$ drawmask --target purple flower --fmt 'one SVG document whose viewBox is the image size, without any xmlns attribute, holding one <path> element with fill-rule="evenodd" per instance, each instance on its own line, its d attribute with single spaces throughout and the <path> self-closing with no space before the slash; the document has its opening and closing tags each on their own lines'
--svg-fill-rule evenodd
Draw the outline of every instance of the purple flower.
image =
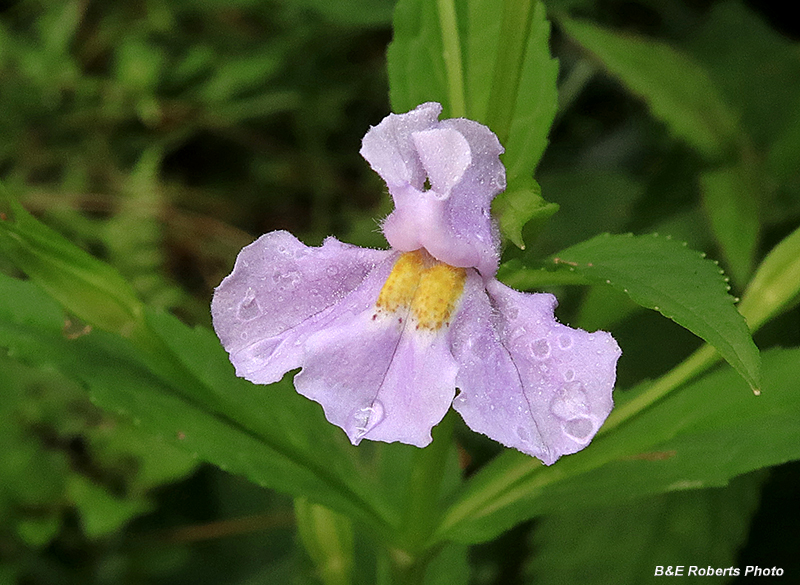
<svg viewBox="0 0 800 585">
<path fill-rule="evenodd" d="M 328 237 L 320 248 L 309 248 L 286 231 L 269 232 L 241 251 L 232 272 L 216 289 L 212 304 L 213 325 L 239 375 L 257 384 L 274 383 L 292 369 L 303 368 L 294 378 L 297 392 L 321 404 L 328 420 L 344 429 L 353 445 L 367 439 L 424 446 L 431 442 L 431 430 L 453 405 L 470 428 L 550 464 L 587 446 L 610 412 L 619 348 L 608 332 L 589 333 L 557 323 L 553 313 L 557 303 L 554 295 L 519 293 L 496 280 L 499 240 L 490 216 L 490 202 L 505 186 L 505 172 L 498 156 L 504 151 L 493 133 L 483 125 L 464 119 L 437 120 L 442 106 L 429 102 L 403 115 L 390 115 L 365 135 L 361 154 L 386 182 L 396 207 L 382 225 L 391 250 L 362 249 Z"/>
</svg>

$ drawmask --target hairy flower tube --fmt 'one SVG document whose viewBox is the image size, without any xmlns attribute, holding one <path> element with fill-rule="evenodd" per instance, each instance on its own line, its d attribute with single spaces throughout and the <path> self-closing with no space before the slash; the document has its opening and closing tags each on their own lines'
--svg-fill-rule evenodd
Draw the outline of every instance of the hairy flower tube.
<svg viewBox="0 0 800 585">
<path fill-rule="evenodd" d="M 499 240 L 489 212 L 492 199 L 505 188 L 505 171 L 498 157 L 504 151 L 495 135 L 483 125 L 466 119 L 437 120 L 442 106 L 428 102 L 405 114 L 389 116 L 364 136 L 361 154 L 385 181 L 396 207 L 382 225 L 390 250 L 363 249 L 328 238 L 320 248 L 308 247 L 284 230 L 267 233 L 241 251 L 231 274 L 216 289 L 212 303 L 213 325 L 239 376 L 261 385 L 276 382 L 292 369 L 303 368 L 293 379 L 297 392 L 321 404 L 328 421 L 344 429 L 353 445 L 365 439 L 425 446 L 431 442 L 431 431 L 452 405 L 471 429 L 550 464 L 587 446 L 610 412 L 619 347 L 608 332 L 589 333 L 560 324 L 554 319 L 555 296 L 517 292 L 496 280 Z"/>
</svg>

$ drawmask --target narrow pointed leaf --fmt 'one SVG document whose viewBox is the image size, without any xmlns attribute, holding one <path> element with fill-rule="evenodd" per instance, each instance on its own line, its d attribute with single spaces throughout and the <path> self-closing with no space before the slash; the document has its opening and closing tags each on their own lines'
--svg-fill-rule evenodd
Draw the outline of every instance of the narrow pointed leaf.
<svg viewBox="0 0 800 585">
<path fill-rule="evenodd" d="M 756 183 L 751 176 L 751 170 L 743 165 L 738 165 L 705 172 L 699 177 L 704 206 L 716 239 L 726 260 L 726 264 L 735 282 L 744 284 L 751 274 L 755 261 L 760 231 L 759 210 L 759 191 Z"/>
<path fill-rule="evenodd" d="M 606 284 L 625 293 L 637 304 L 658 311 L 703 339 L 737 370 L 753 389 L 758 389 L 760 384 L 760 357 L 745 321 L 734 306 L 734 299 L 727 293 L 728 285 L 718 265 L 675 241 L 655 235 L 643 236 L 623 236 L 604 234 L 561 251 L 553 261 L 568 267 L 569 271 L 595 283 Z"/>
<path fill-rule="evenodd" d="M 587 22 L 563 19 L 560 23 L 568 34 L 598 58 L 604 66 L 634 93 L 645 100 L 654 115 L 665 123 L 673 134 L 684 140 L 702 154 L 710 158 L 718 158 L 733 151 L 737 138 L 737 114 L 722 98 L 720 92 L 705 69 L 689 56 L 659 41 L 631 35 L 626 35 L 603 29 Z"/>
<path fill-rule="evenodd" d="M 445 107 L 441 118 L 451 117 L 451 110 L 448 97 L 447 77 L 437 4 L 433 1 L 411 0 L 400 0 L 396 5 L 393 22 L 394 36 L 387 53 L 391 106 L 395 113 L 406 112 L 427 101 L 437 101 Z"/>
<path fill-rule="evenodd" d="M 92 256 L 34 218 L 18 203 L 10 202 L 10 216 L 0 220 L 0 250 L 24 272 L 73 313 L 96 327 L 129 335 L 141 326 L 143 307 L 129 283 L 114 269 Z"/>
</svg>

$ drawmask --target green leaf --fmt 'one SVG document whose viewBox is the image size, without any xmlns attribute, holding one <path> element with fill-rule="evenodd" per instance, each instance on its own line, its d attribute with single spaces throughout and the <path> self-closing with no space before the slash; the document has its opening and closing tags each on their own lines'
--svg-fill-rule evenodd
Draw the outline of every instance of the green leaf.
<svg viewBox="0 0 800 585">
<path fill-rule="evenodd" d="M 725 100 L 742 113 L 741 123 L 759 147 L 769 144 L 784 131 L 787 124 L 794 124 L 800 95 L 800 85 L 786 81 L 800 78 L 800 61 L 797 57 L 797 42 L 782 33 L 764 19 L 762 14 L 747 2 L 717 2 L 682 41 L 694 57 L 704 66 Z"/>
<path fill-rule="evenodd" d="M 526 571 L 531 582 L 541 585 L 579 582 L 586 585 L 613 583 L 638 583 L 652 577 L 656 566 L 685 565 L 687 573 L 691 565 L 701 569 L 735 567 L 738 550 L 745 542 L 751 518 L 757 509 L 764 473 L 734 479 L 727 488 L 671 493 L 614 507 L 565 512 L 543 518 L 535 527 L 533 545 L 536 552 Z M 727 580 L 713 577 L 715 584 Z"/>
<path fill-rule="evenodd" d="M 710 158 L 722 157 L 734 151 L 738 134 L 736 113 L 723 99 L 706 70 L 688 55 L 658 41 L 609 31 L 585 22 L 564 19 L 559 21 L 567 33 L 599 59 L 605 67 L 634 93 L 645 100 L 655 116 L 664 122 L 677 137 L 684 140 L 703 155 Z"/>
<path fill-rule="evenodd" d="M 746 323 L 733 304 L 734 300 L 727 292 L 728 286 L 717 264 L 667 237 L 652 236 L 614 236 L 605 234 L 563 250 L 553 259 L 554 263 L 568 266 L 569 272 L 581 276 L 594 283 L 604 283 L 627 294 L 637 304 L 657 311 L 699 336 L 716 349 L 743 377 L 753 389 L 759 389 L 760 363 L 758 350 L 753 342 Z"/>
<path fill-rule="evenodd" d="M 548 142 L 547 138 L 554 119 L 558 100 L 557 86 L 558 64 L 550 55 L 549 44 L 550 28 L 543 3 L 526 0 L 509 0 L 503 3 L 502 10 L 493 2 L 470 2 L 477 8 L 469 24 L 472 28 L 467 47 L 469 68 L 467 74 L 468 116 L 487 124 L 498 136 L 506 151 L 502 158 L 507 174 L 507 189 L 497 196 L 492 206 L 502 235 L 520 248 L 525 248 L 521 229 L 532 220 L 540 227 L 558 210 L 558 206 L 547 202 L 542 196 L 540 187 L 532 178 Z M 484 30 L 492 31 L 495 36 L 490 40 Z M 491 75 L 492 83 L 484 81 Z"/>
<path fill-rule="evenodd" d="M 611 505 L 658 493 L 722 486 L 737 475 L 800 458 L 800 420 L 794 414 L 800 410 L 800 395 L 795 389 L 800 373 L 800 349 L 770 351 L 764 357 L 765 372 L 764 389 L 760 397 L 748 392 L 741 378 L 731 369 L 723 368 L 671 394 L 636 418 L 608 433 L 598 435 L 589 447 L 547 468 L 516 451 L 507 451 L 479 472 L 444 513 L 438 536 L 464 542 L 477 542 L 490 539 L 517 523 L 540 514 Z"/>
<path fill-rule="evenodd" d="M 16 524 L 16 531 L 21 540 L 31 547 L 37 548 L 44 547 L 56 538 L 62 527 L 62 521 L 60 514 L 54 513 L 47 515 L 41 515 L 23 518 L 18 520 Z M 8 583 L 17 583 L 17 581 L 11 581 Z M 4 583 L 1 578 L 0 583 Z"/>
<path fill-rule="evenodd" d="M 704 172 L 700 178 L 701 191 L 706 212 L 710 219 L 711 226 L 735 282 L 746 283 L 754 266 L 760 230 L 759 211 L 759 190 L 749 168 L 739 165 Z"/>
<path fill-rule="evenodd" d="M 7 526 L 16 527 L 17 532 L 31 546 L 44 546 L 58 531 L 61 525 L 59 508 L 64 490 L 64 479 L 70 469 L 70 463 L 66 454 L 43 445 L 33 433 L 33 427 L 38 421 L 42 406 L 30 399 L 28 388 L 34 388 L 40 393 L 48 378 L 40 372 L 34 372 L 5 356 L 0 355 L 0 430 L 0 443 L 3 447 L 4 455 L 0 460 L 0 517 L 7 519 Z M 0 283 L 0 307 L 6 306 L 6 298 L 13 303 Z"/>
<path fill-rule="evenodd" d="M 546 202 L 541 195 L 541 187 L 530 177 L 530 179 L 517 181 L 514 188 L 509 187 L 494 200 L 492 207 L 503 235 L 521 249 L 525 248 L 522 230 L 528 222 L 535 221 L 537 225 L 543 224 L 559 210 L 559 205 Z"/>
<path fill-rule="evenodd" d="M 136 461 L 135 470 L 128 478 L 128 492 L 132 494 L 140 494 L 160 485 L 177 481 L 187 476 L 197 468 L 198 462 L 181 447 L 163 441 L 128 424 L 115 424 L 107 423 L 91 429 L 87 433 L 88 442 L 94 458 L 102 465 L 109 468 L 122 467 L 132 459 Z"/>
<path fill-rule="evenodd" d="M 254 482 L 296 496 L 305 496 L 383 529 L 394 513 L 381 501 L 377 490 L 358 473 L 353 450 L 340 431 L 325 421 L 321 408 L 296 394 L 288 380 L 269 386 L 255 386 L 235 376 L 226 354 L 211 331 L 204 329 L 191 329 L 169 315 L 149 313 L 146 321 L 164 344 L 166 362 L 174 361 L 173 369 L 183 369 L 183 375 L 162 377 L 150 369 L 154 358 L 121 337 L 97 330 L 72 340 L 62 335 L 62 318 L 53 314 L 53 303 L 31 282 L 22 282 L 0 275 L 0 289 L 11 302 L 0 305 L 0 345 L 8 347 L 16 358 L 38 365 L 49 365 L 84 383 L 97 406 L 129 419 L 164 442 L 180 447 L 199 458 Z"/>
<path fill-rule="evenodd" d="M 436 101 L 442 104 L 444 108 L 443 117 L 449 117 L 451 113 L 451 104 L 449 103 L 446 68 L 443 56 L 443 47 L 436 2 L 424 0 L 399 0 L 396 6 L 393 21 L 394 36 L 387 52 L 387 63 L 392 111 L 399 113 L 406 112 L 425 102 Z"/>
<path fill-rule="evenodd" d="M 97 327 L 130 336 L 141 327 L 143 306 L 130 285 L 113 268 L 88 254 L 37 220 L 16 202 L 9 202 L 10 217 L 0 220 L 0 250 L 31 278 L 75 315 Z"/>
<path fill-rule="evenodd" d="M 518 181 L 529 179 L 533 174 L 548 143 L 547 138 L 557 110 L 558 98 L 557 86 L 558 62 L 551 58 L 549 49 L 550 27 L 543 2 L 518 1 L 504 4 L 504 18 L 517 24 L 516 4 L 528 4 L 530 14 L 526 35 L 521 35 L 520 53 L 510 54 L 505 31 L 501 31 L 500 42 L 501 51 L 498 56 L 487 121 L 492 130 L 496 128 L 506 150 L 503 160 L 506 167 L 509 186 L 512 191 Z M 513 110 L 500 122 L 502 107 L 506 103 L 513 104 Z M 516 85 L 510 85 L 504 90 L 502 85 L 511 79 L 518 79 Z M 516 65 L 517 70 L 507 71 L 508 63 Z"/>
<path fill-rule="evenodd" d="M 118 530 L 132 519 L 152 509 L 152 504 L 145 499 L 123 499 L 112 494 L 103 487 L 96 484 L 79 474 L 72 474 L 68 477 L 67 492 L 69 497 L 78 509 L 85 534 L 91 538 L 100 538 Z"/>
<path fill-rule="evenodd" d="M 266 45 L 263 49 L 241 56 L 233 57 L 219 63 L 214 69 L 213 75 L 202 86 L 199 91 L 199 98 L 211 107 L 216 108 L 238 97 L 250 94 L 268 84 L 273 77 L 279 72 L 285 61 L 285 57 L 276 45 Z"/>
<path fill-rule="evenodd" d="M 800 226 L 771 250 L 759 266 L 743 296 L 739 308 L 754 330 L 776 315 L 794 305 L 800 297 Z"/>
</svg>

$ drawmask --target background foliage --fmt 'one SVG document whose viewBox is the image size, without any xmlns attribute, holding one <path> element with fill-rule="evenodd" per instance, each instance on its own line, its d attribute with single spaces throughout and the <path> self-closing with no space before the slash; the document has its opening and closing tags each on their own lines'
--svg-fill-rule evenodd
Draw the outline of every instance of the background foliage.
<svg viewBox="0 0 800 585">
<path fill-rule="evenodd" d="M 0 442 L 0 583 L 393 583 L 456 583 L 643 582 L 656 565 L 779 566 L 797 576 L 800 436 L 800 311 L 795 307 L 800 283 L 800 55 L 796 31 L 762 4 L 721 1 L 553 1 L 283 0 L 98 2 L 90 0 L 20 1 L 0 7 L 0 174 L 4 187 L 0 211 Z M 455 444 L 440 440 L 424 451 L 396 444 L 351 447 L 316 405 L 295 395 L 289 377 L 268 389 L 237 380 L 209 325 L 208 300 L 241 247 L 266 230 L 288 229 L 312 246 L 330 234 L 358 245 L 383 246 L 377 224 L 390 208 L 382 183 L 358 155 L 361 136 L 390 110 L 404 111 L 429 98 L 443 102 L 446 113 L 488 123 L 505 144 L 510 186 L 493 207 L 507 242 L 500 277 L 519 289 L 553 290 L 560 298 L 559 319 L 578 327 L 611 330 L 622 346 L 615 411 L 591 447 L 548 468 L 475 435 L 449 416 L 436 434 L 454 428 Z"/>
</svg>

